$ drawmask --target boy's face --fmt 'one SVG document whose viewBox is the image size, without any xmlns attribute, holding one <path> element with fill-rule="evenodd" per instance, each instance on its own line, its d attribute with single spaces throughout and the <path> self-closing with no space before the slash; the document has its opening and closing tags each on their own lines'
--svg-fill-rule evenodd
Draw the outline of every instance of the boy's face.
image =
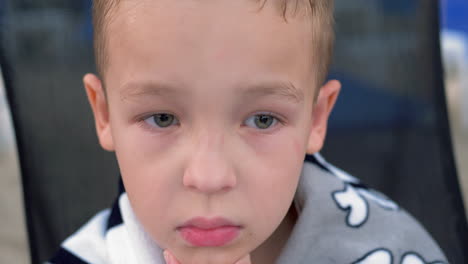
<svg viewBox="0 0 468 264">
<path fill-rule="evenodd" d="M 171 250 L 182 263 L 228 263 L 252 251 L 264 242 L 279 225 L 287 213 L 293 199 L 306 152 L 313 153 L 321 148 L 326 130 L 326 122 L 339 90 L 339 82 L 331 82 L 323 87 L 317 103 L 313 105 L 315 66 L 311 59 L 312 51 L 310 18 L 288 18 L 287 24 L 269 0 L 260 13 L 256 11 L 259 6 L 252 1 L 174 1 L 170 0 L 142 1 L 123 1 L 113 14 L 106 32 L 108 40 L 107 53 L 109 59 L 105 77 L 107 101 L 100 82 L 94 75 L 85 76 L 85 84 L 94 113 L 101 145 L 108 150 L 115 150 L 126 189 L 134 211 L 146 230 L 162 248 Z M 196 217 L 208 218 L 221 217 L 232 222 L 236 227 L 222 228 L 206 232 L 195 228 L 181 228 L 187 221 Z"/>
</svg>

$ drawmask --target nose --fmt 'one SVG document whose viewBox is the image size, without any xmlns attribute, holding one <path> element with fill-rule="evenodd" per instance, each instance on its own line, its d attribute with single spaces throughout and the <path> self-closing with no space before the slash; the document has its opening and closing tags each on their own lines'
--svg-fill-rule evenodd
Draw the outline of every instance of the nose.
<svg viewBox="0 0 468 264">
<path fill-rule="evenodd" d="M 237 182 L 236 176 L 233 168 L 226 155 L 223 151 L 224 141 L 224 137 L 221 135 L 207 135 L 195 144 L 194 152 L 190 159 L 183 176 L 183 183 L 185 187 L 207 194 L 212 194 L 229 190 L 235 187 Z"/>
</svg>

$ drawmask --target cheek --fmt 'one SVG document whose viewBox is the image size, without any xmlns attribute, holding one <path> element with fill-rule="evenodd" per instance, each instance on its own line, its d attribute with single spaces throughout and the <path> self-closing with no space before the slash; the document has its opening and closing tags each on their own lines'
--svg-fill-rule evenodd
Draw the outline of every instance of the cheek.
<svg viewBox="0 0 468 264">
<path fill-rule="evenodd" d="M 248 189 L 249 199 L 255 213 L 255 218 L 252 222 L 257 230 L 262 233 L 262 236 L 269 236 L 276 228 L 280 223 L 286 214 L 294 197 L 302 167 L 305 153 L 304 154 L 303 140 L 298 136 L 293 133 L 289 133 L 277 138 L 273 141 L 264 144 L 256 150 L 252 158 L 254 161 L 249 163 L 250 168 L 245 168 L 251 172 L 247 174 L 251 177 L 247 185 Z"/>
<path fill-rule="evenodd" d="M 124 128 L 120 131 L 114 131 L 115 150 L 124 184 L 132 206 L 132 208 L 144 227 L 153 237 L 158 239 L 158 243 L 169 239 L 168 231 L 172 229 L 170 218 L 167 214 L 170 212 L 169 208 L 178 192 L 179 184 L 177 175 L 180 175 L 177 158 L 174 154 L 174 148 L 169 146 L 171 140 L 167 138 L 164 140 L 141 134 L 141 129 Z"/>
</svg>

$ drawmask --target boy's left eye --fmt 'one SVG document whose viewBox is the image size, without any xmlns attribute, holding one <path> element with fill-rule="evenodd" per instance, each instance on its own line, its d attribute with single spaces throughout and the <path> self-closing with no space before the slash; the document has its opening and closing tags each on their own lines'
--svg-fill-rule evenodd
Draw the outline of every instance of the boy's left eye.
<svg viewBox="0 0 468 264">
<path fill-rule="evenodd" d="M 155 114 L 145 119 L 144 121 L 148 124 L 154 127 L 165 128 L 178 123 L 178 122 L 174 115 L 166 113 L 161 113 L 159 114 Z"/>
<path fill-rule="evenodd" d="M 263 130 L 275 125 L 278 121 L 279 120 L 275 117 L 271 115 L 267 114 L 257 114 L 259 115 L 254 115 L 250 117 L 246 120 L 246 124 L 251 127 L 255 127 Z"/>
</svg>

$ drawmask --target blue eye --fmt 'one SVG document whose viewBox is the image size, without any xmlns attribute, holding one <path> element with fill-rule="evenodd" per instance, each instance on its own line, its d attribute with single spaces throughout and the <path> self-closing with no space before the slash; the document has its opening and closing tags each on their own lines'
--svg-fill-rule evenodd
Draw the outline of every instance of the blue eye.
<svg viewBox="0 0 468 264">
<path fill-rule="evenodd" d="M 156 114 L 144 119 L 144 123 L 145 122 L 151 126 L 156 127 L 165 128 L 178 123 L 178 122 L 174 115 L 166 113 L 159 113 L 161 114 Z"/>
<path fill-rule="evenodd" d="M 277 118 L 271 115 L 267 114 L 257 114 L 259 115 L 254 115 L 250 117 L 246 120 L 246 124 L 251 127 L 255 127 L 263 130 L 268 128 L 274 125 L 278 122 Z"/>
</svg>

